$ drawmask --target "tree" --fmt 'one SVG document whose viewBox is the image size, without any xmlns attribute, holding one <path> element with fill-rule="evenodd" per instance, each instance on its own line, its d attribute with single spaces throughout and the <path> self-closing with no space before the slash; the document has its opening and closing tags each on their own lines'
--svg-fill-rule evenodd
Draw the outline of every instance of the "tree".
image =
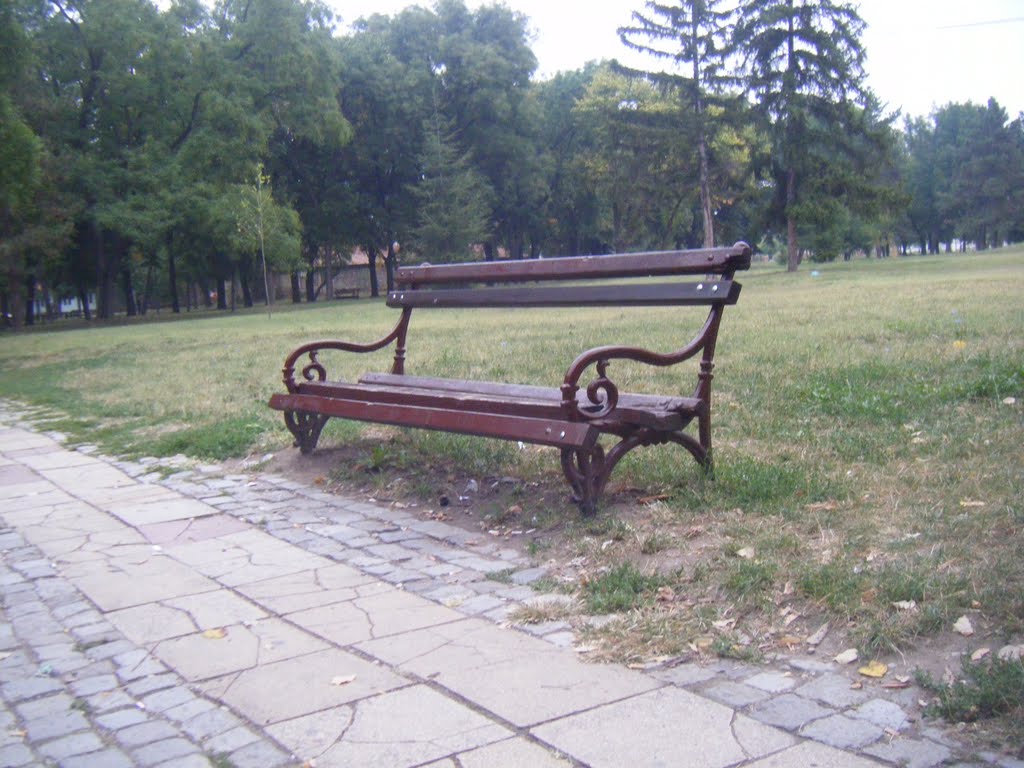
<svg viewBox="0 0 1024 768">
<path fill-rule="evenodd" d="M 864 51 L 859 40 L 864 24 L 852 5 L 831 0 L 741 0 L 733 42 L 745 58 L 745 82 L 772 141 L 770 160 L 765 166 L 777 188 L 776 217 L 785 222 L 787 242 L 787 269 L 795 272 L 802 258 L 798 235 L 802 210 L 805 214 L 815 202 L 802 193 L 802 186 L 814 177 L 814 169 L 821 170 L 816 159 L 846 150 L 837 139 L 854 126 L 847 121 L 853 114 L 846 102 L 865 107 L 866 94 L 863 69 Z M 817 158 L 812 158 L 807 149 L 818 146 Z"/>
<path fill-rule="evenodd" d="M 280 205 L 274 198 L 269 176 L 265 175 L 262 165 L 258 165 L 253 184 L 242 187 L 240 205 L 237 209 L 237 248 L 243 260 L 249 259 L 255 252 L 259 254 L 264 286 L 265 305 L 270 306 L 271 300 L 268 272 L 268 265 L 278 271 L 288 271 L 301 260 L 300 234 L 301 228 L 298 214 L 292 209 Z M 251 296 L 247 287 L 247 282 L 243 280 L 246 306 L 251 306 Z"/>
<path fill-rule="evenodd" d="M 721 0 L 679 0 L 669 3 L 648 0 L 645 4 L 646 13 L 633 12 L 631 25 L 619 29 L 619 36 L 627 46 L 672 62 L 679 73 L 647 73 L 652 80 L 677 87 L 692 117 L 698 161 L 701 215 L 704 247 L 712 247 L 715 241 L 709 148 L 709 134 L 712 130 L 708 106 L 734 78 L 725 73 L 729 55 L 727 32 L 731 12 L 720 10 Z"/>
<path fill-rule="evenodd" d="M 572 111 L 580 131 L 586 134 L 586 148 L 578 158 L 586 183 L 596 191 L 600 215 L 599 225 L 604 249 L 620 252 L 634 248 L 655 248 L 675 246 L 685 241 L 690 230 L 689 213 L 694 195 L 691 187 L 679 181 L 697 176 L 696 163 L 685 135 L 677 130 L 681 118 L 679 100 L 666 95 L 663 89 L 640 77 L 629 77 L 607 66 L 598 71 Z"/>
<path fill-rule="evenodd" d="M 459 155 L 454 136 L 449 132 L 445 132 L 441 115 L 435 115 L 428 123 L 425 132 L 426 139 L 421 159 L 421 179 L 413 191 L 417 206 L 416 222 L 409 232 L 410 243 L 419 256 L 434 263 L 469 260 L 471 245 L 482 243 L 488 234 L 492 192 L 487 182 L 471 164 L 466 153 Z"/>
<path fill-rule="evenodd" d="M 495 193 L 492 199 L 492 232 L 484 246 L 487 258 L 494 258 L 494 244 L 503 243 L 515 258 L 523 256 L 530 231 L 537 232 L 546 193 L 538 132 L 539 118 L 535 103 L 529 96 L 530 78 L 538 63 L 528 44 L 527 17 L 502 5 L 484 5 L 471 13 L 462 0 L 439 0 L 435 6 L 435 37 L 429 52 L 431 72 L 438 97 L 438 108 L 450 120 L 453 131 Z"/>
</svg>

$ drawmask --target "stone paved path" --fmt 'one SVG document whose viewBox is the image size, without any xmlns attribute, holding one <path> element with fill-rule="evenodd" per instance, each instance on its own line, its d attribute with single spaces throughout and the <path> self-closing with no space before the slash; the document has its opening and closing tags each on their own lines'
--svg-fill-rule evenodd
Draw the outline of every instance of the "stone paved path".
<svg viewBox="0 0 1024 768">
<path fill-rule="evenodd" d="M 687 766 L 762 768 L 812 765 L 836 768 L 997 764 L 1009 768 L 1024 764 L 998 755 L 965 755 L 937 724 L 921 722 L 914 700 L 867 686 L 857 691 L 833 664 L 806 658 L 769 670 L 729 662 L 636 670 L 580 662 L 569 626 L 559 623 L 510 629 L 505 623 L 510 608 L 539 597 L 528 585 L 543 574 L 520 553 L 439 521 L 338 497 L 279 477 L 224 473 L 218 466 L 186 466 L 182 460 L 116 462 L 33 430 L 12 404 L 0 403 L 0 767 L 60 765 L 69 768 L 227 768 L 432 766 L 436 768 Z"/>
</svg>

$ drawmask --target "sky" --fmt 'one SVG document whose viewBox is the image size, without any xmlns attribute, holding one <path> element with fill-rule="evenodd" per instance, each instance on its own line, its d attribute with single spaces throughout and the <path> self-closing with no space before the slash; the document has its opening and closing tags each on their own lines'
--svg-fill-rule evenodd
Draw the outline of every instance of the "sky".
<svg viewBox="0 0 1024 768">
<path fill-rule="evenodd" d="M 862 41 L 867 51 L 868 84 L 892 112 L 897 109 L 910 116 L 925 116 L 946 103 L 971 101 L 981 105 L 994 96 L 1013 119 L 1024 109 L 1024 0 L 853 0 L 868 26 Z M 632 11 L 644 9 L 644 0 L 503 0 L 504 4 L 531 19 L 532 48 L 539 61 L 537 76 L 544 79 L 559 71 L 578 69 L 589 60 L 617 58 L 630 65 L 643 64 L 619 40 L 615 29 L 629 22 Z M 433 5 L 431 0 L 326 0 L 345 24 L 372 13 L 392 14 L 409 5 Z M 474 8 L 484 3 L 479 0 L 466 0 L 467 6 Z"/>
</svg>

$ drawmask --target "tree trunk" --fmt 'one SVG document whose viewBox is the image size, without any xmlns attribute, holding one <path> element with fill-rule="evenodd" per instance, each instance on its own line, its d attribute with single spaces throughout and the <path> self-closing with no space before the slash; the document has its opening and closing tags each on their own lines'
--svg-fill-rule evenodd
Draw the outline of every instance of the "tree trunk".
<svg viewBox="0 0 1024 768">
<path fill-rule="evenodd" d="M 290 274 L 291 297 L 292 303 L 296 304 L 301 303 L 302 297 L 301 280 L 297 270 L 293 270 Z"/>
<path fill-rule="evenodd" d="M 80 305 L 82 309 L 83 318 L 87 321 L 91 321 L 92 318 L 88 290 L 84 283 L 79 283 L 76 288 L 76 290 Z"/>
<path fill-rule="evenodd" d="M 379 297 L 379 282 L 376 268 L 377 258 L 377 252 L 375 246 L 369 245 L 367 248 L 367 256 L 369 272 L 371 292 L 371 297 L 375 298 Z"/>
<path fill-rule="evenodd" d="M 227 297 L 227 287 L 226 278 L 222 276 L 217 276 L 217 310 L 228 310 Z"/>
<path fill-rule="evenodd" d="M 153 267 L 151 263 L 147 268 L 145 284 L 141 306 L 141 313 L 144 317 L 146 315 L 149 307 L 149 302 L 153 285 Z"/>
<path fill-rule="evenodd" d="M 395 280 L 395 272 L 397 261 L 397 254 L 395 250 L 395 243 L 393 240 L 389 243 L 385 261 L 387 289 L 389 293 L 394 290 Z"/>
<path fill-rule="evenodd" d="M 239 266 L 238 273 L 238 279 L 243 295 L 243 304 L 246 308 L 250 308 L 254 306 L 254 299 L 250 283 L 251 283 L 252 273 L 251 265 L 246 261 Z M 265 297 L 265 302 L 268 306 L 271 302 L 269 295 Z"/>
<path fill-rule="evenodd" d="M 305 274 L 305 290 L 307 302 L 312 303 L 316 301 L 316 291 L 315 280 L 316 276 L 315 271 L 311 266 Z"/>
<path fill-rule="evenodd" d="M 172 244 L 173 235 L 168 234 L 168 267 L 169 291 L 171 298 L 172 313 L 176 314 L 180 314 L 180 305 L 177 280 L 175 257 Z"/>
<path fill-rule="evenodd" d="M 131 317 L 137 316 L 137 302 L 130 270 L 130 268 L 125 264 L 121 269 L 122 288 L 124 295 L 126 314 Z"/>
<path fill-rule="evenodd" d="M 800 261 L 800 251 L 798 242 L 796 221 L 792 213 L 792 208 L 796 200 L 796 173 L 794 169 L 790 169 L 787 173 L 786 206 L 787 232 L 787 271 L 792 272 L 797 271 Z"/>
<path fill-rule="evenodd" d="M 24 294 L 24 320 L 25 326 L 35 326 L 35 309 L 36 287 L 36 282 L 33 275 L 29 275 L 24 278 L 25 289 Z"/>
<path fill-rule="evenodd" d="M 23 289 L 19 279 L 13 278 L 8 281 L 10 286 L 9 301 L 10 321 L 15 332 L 23 327 L 25 318 L 25 298 Z"/>
<path fill-rule="evenodd" d="M 714 224 L 708 166 L 706 139 L 702 128 L 699 139 L 698 148 L 699 154 L 700 192 L 703 227 L 703 240 L 705 248 L 713 248 L 715 243 Z"/>
<path fill-rule="evenodd" d="M 97 318 L 102 319 L 109 319 L 113 313 L 113 307 L 114 281 L 115 271 L 111 263 L 112 258 L 105 244 L 105 236 L 98 223 L 93 222 L 92 226 L 95 251 L 97 292 Z"/>
<path fill-rule="evenodd" d="M 332 260 L 334 252 L 332 248 L 325 248 L 324 257 L 326 272 L 326 283 L 325 300 L 329 300 L 333 299 L 334 293 L 334 281 Z"/>
</svg>

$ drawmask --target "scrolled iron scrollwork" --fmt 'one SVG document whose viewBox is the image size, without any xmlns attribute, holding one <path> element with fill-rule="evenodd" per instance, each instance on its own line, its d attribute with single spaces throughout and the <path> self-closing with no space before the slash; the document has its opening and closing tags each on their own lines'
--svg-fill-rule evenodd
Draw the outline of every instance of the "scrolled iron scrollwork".
<svg viewBox="0 0 1024 768">
<path fill-rule="evenodd" d="M 587 400 L 593 405 L 580 408 L 577 403 L 577 409 L 584 418 L 592 419 L 604 417 L 613 411 L 617 405 L 619 397 L 619 392 L 617 386 L 607 375 L 607 371 L 609 363 L 607 360 L 600 360 L 596 362 L 597 378 L 586 387 Z"/>
<path fill-rule="evenodd" d="M 318 350 L 310 350 L 308 354 L 310 359 L 310 363 L 303 367 L 301 372 L 303 377 L 306 381 L 326 381 L 327 377 L 326 369 L 318 358 Z"/>
</svg>

